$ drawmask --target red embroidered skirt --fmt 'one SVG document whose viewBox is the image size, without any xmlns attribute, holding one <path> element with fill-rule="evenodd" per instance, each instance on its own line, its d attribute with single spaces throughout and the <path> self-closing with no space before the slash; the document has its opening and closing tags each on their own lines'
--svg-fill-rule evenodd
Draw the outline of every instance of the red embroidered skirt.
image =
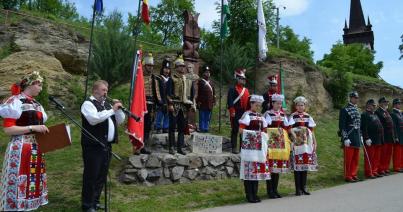
<svg viewBox="0 0 403 212">
<path fill-rule="evenodd" d="M 21 211 L 34 210 L 48 203 L 47 181 L 44 156 L 41 152 L 34 135 L 21 135 L 17 136 L 13 136 L 7 148 L 3 165 L 1 181 L 0 182 L 0 211 Z"/>
</svg>

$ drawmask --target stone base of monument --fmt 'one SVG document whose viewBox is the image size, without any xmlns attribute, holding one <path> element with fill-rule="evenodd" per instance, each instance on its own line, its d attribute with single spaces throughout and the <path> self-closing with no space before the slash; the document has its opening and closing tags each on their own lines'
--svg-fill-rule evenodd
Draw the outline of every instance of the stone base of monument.
<svg viewBox="0 0 403 212">
<path fill-rule="evenodd" d="M 186 136 L 185 141 L 185 150 L 188 154 L 184 156 L 179 154 L 172 155 L 168 153 L 167 146 L 167 134 L 156 134 L 152 136 L 152 140 L 148 146 L 152 153 L 149 155 L 136 155 L 130 156 L 124 168 L 121 172 L 119 178 L 121 182 L 129 184 L 137 184 L 149 186 L 158 185 L 163 185 L 175 183 L 185 183 L 197 180 L 210 180 L 230 178 L 234 178 L 239 177 L 239 170 L 240 158 L 238 154 L 232 154 L 230 141 L 227 139 L 207 134 L 196 134 L 190 136 Z M 194 142 L 198 142 L 196 146 Z M 191 152 L 195 150 L 198 152 Z"/>
</svg>

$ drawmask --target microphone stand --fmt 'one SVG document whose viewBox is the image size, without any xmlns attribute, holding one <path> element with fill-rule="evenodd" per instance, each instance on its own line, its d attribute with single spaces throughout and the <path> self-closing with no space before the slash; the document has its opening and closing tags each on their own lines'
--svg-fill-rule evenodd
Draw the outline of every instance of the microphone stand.
<svg viewBox="0 0 403 212">
<path fill-rule="evenodd" d="M 119 161 L 123 160 L 116 154 L 106 145 L 100 141 L 92 134 L 87 130 L 84 128 L 75 120 L 68 114 L 66 113 L 65 108 L 58 104 L 55 104 L 57 109 L 66 117 L 78 127 L 88 136 L 95 142 L 104 148 L 106 155 L 107 158 L 106 163 L 109 163 L 109 156 L 110 154 L 116 159 Z M 109 208 L 108 207 L 108 191 L 107 187 L 108 183 L 108 176 L 106 176 L 105 185 L 105 192 L 104 190 L 105 199 L 104 197 L 105 211 L 107 212 Z M 107 172 L 108 174 L 109 170 L 109 164 L 106 164 L 108 169 Z"/>
</svg>

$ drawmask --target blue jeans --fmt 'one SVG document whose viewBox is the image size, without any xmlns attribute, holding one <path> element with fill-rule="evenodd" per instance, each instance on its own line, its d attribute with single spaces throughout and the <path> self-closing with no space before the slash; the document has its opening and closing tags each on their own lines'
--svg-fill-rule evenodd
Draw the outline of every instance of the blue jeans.
<svg viewBox="0 0 403 212">
<path fill-rule="evenodd" d="M 169 118 L 168 113 L 164 113 L 164 112 L 160 110 L 158 111 L 157 112 L 155 124 L 155 130 L 158 130 L 163 129 L 168 130 L 169 126 Z"/>
<path fill-rule="evenodd" d="M 199 127 L 201 132 L 208 132 L 209 128 L 209 126 L 211 118 L 211 110 L 199 110 Z"/>
</svg>

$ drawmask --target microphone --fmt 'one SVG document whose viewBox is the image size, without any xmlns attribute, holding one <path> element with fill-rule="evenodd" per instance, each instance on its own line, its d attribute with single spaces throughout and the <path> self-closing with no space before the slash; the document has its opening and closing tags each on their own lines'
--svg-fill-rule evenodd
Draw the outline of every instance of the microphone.
<svg viewBox="0 0 403 212">
<path fill-rule="evenodd" d="M 51 95 L 47 98 L 56 105 L 56 107 L 63 109 L 65 109 L 65 108 L 62 103 L 57 100 L 54 96 Z"/>
</svg>

